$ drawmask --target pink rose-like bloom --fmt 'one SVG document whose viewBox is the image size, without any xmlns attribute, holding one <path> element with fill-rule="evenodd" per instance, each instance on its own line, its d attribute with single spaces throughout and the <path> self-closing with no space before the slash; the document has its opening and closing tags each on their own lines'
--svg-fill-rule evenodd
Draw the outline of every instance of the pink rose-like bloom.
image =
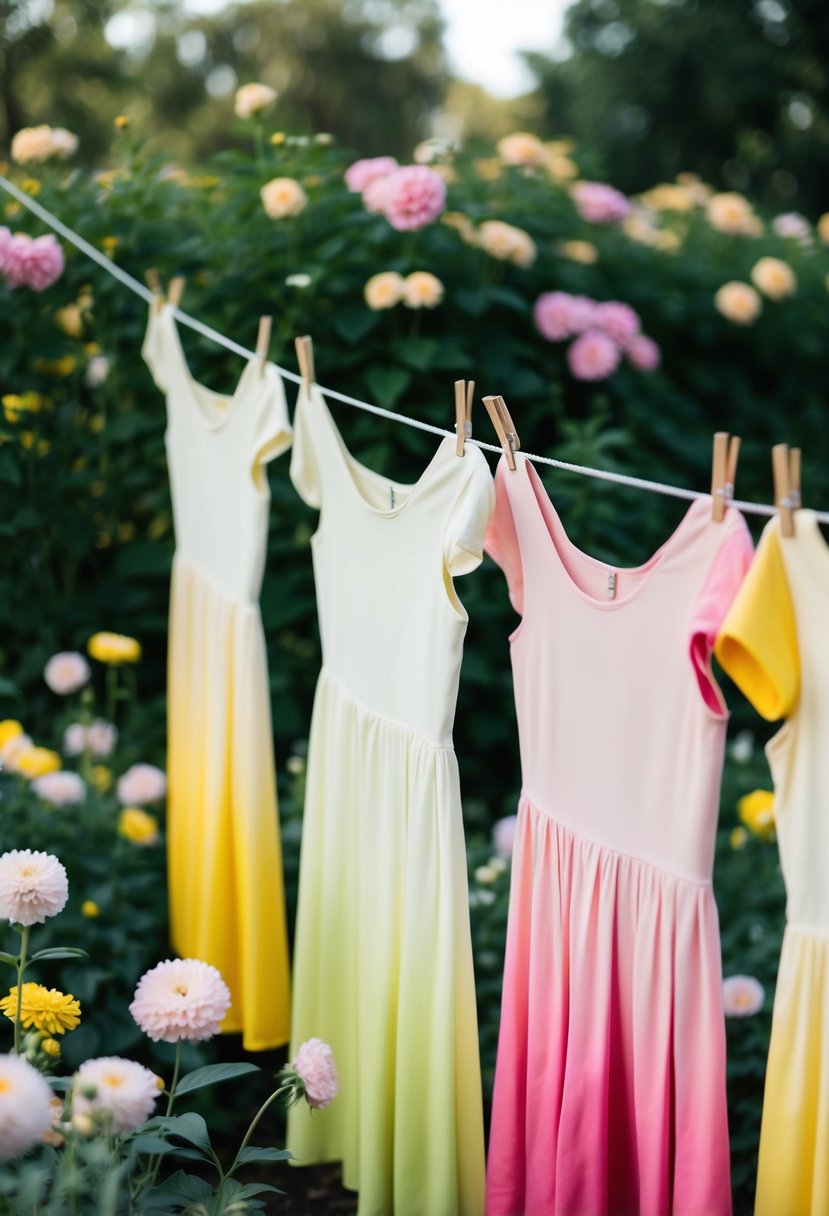
<svg viewBox="0 0 829 1216">
<path fill-rule="evenodd" d="M 142 976 L 138 984 L 129 1011 L 142 1030 L 153 1040 L 173 1043 L 183 1040 L 206 1040 L 217 1034 L 230 1006 L 231 994 L 218 970 L 205 962 L 193 959 L 165 960 Z"/>
<path fill-rule="evenodd" d="M 389 176 L 384 176 L 376 178 L 368 184 L 362 195 L 363 204 L 366 210 L 374 214 L 381 213 L 384 209 L 388 190 Z"/>
<path fill-rule="evenodd" d="M 772 220 L 772 228 L 775 234 L 784 238 L 804 240 L 811 237 L 811 228 L 808 220 L 802 215 L 795 212 L 780 214 Z"/>
<path fill-rule="evenodd" d="M 573 185 L 572 195 L 577 209 L 582 217 L 592 223 L 608 224 L 621 220 L 629 213 L 631 206 L 626 196 L 614 188 L 603 183 L 583 181 Z"/>
<path fill-rule="evenodd" d="M 499 857 L 508 858 L 512 856 L 517 826 L 517 815 L 511 815 L 499 819 L 494 825 L 492 831 L 492 840 L 495 851 Z"/>
<path fill-rule="evenodd" d="M 61 246 L 53 235 L 49 234 L 33 239 L 25 234 L 14 234 L 6 244 L 3 269 L 9 288 L 14 288 L 25 285 L 38 292 L 45 290 L 59 280 L 64 268 L 64 258 Z"/>
<path fill-rule="evenodd" d="M 633 308 L 624 303 L 615 300 L 596 304 L 594 312 L 593 325 L 604 333 L 620 346 L 626 347 L 640 331 L 641 325 L 640 318 Z"/>
<path fill-rule="evenodd" d="M 166 778 L 162 770 L 152 765 L 139 763 L 133 765 L 122 775 L 117 784 L 117 794 L 119 802 L 123 805 L 142 805 L 160 801 L 166 794 Z"/>
<path fill-rule="evenodd" d="M 7 249 L 12 238 L 12 234 L 7 226 L 0 226 L 0 275 L 4 275 Z"/>
<path fill-rule="evenodd" d="M 407 231 L 421 228 L 435 221 L 444 209 L 446 197 L 446 185 L 442 177 L 426 165 L 415 165 L 397 169 L 384 180 L 385 194 L 382 210 L 389 223 L 398 231 Z"/>
<path fill-rule="evenodd" d="M 376 180 L 387 176 L 398 168 L 398 163 L 395 158 L 389 156 L 361 159 L 355 162 L 345 170 L 344 179 L 350 192 L 364 193 L 368 186 Z"/>
<path fill-rule="evenodd" d="M 573 375 L 578 379 L 590 381 L 604 379 L 611 375 L 618 367 L 621 353 L 619 346 L 603 332 L 596 330 L 589 330 L 576 339 L 567 350 L 568 364 Z"/>
<path fill-rule="evenodd" d="M 536 302 L 533 312 L 535 324 L 540 333 L 549 341 L 561 341 L 580 333 L 592 326 L 596 306 L 594 301 L 585 296 L 574 296 L 568 293 L 557 291 L 542 294 Z"/>
<path fill-rule="evenodd" d="M 762 985 L 756 978 L 744 975 L 734 975 L 723 980 L 723 988 L 724 1010 L 727 1017 L 744 1017 L 751 1016 L 759 1012 L 763 1005 L 765 997 L 765 991 Z"/>
<path fill-rule="evenodd" d="M 624 348 L 626 357 L 631 365 L 637 370 L 649 372 L 657 369 L 661 362 L 661 353 L 658 344 L 651 338 L 643 334 L 637 334 Z"/>
<path fill-rule="evenodd" d="M 303 1082 L 305 1089 L 305 1097 L 310 1107 L 317 1108 L 327 1107 L 338 1093 L 338 1075 L 330 1046 L 318 1038 L 312 1038 L 300 1045 L 293 1063 L 293 1067 Z"/>
</svg>

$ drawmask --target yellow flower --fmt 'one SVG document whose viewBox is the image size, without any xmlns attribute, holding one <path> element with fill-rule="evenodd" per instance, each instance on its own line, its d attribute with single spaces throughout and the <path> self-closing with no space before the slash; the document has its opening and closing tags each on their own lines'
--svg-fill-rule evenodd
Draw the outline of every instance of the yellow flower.
<svg viewBox="0 0 829 1216">
<path fill-rule="evenodd" d="M 474 226 L 467 216 L 460 212 L 453 211 L 445 212 L 441 217 L 440 222 L 449 227 L 455 229 L 466 243 L 473 245 L 477 243 L 477 232 Z"/>
<path fill-rule="evenodd" d="M 26 178 L 21 183 L 21 187 L 22 191 L 32 197 L 36 197 L 41 191 L 41 184 L 37 179 L 31 178 Z"/>
<path fill-rule="evenodd" d="M 755 321 L 762 308 L 761 298 L 755 289 L 749 285 L 738 281 L 729 281 L 716 292 L 714 299 L 715 307 L 725 318 L 736 324 L 749 325 Z"/>
<path fill-rule="evenodd" d="M 687 212 L 693 210 L 696 201 L 692 192 L 681 185 L 664 183 L 654 187 L 639 196 L 639 202 L 652 210 L 658 211 Z"/>
<path fill-rule="evenodd" d="M 23 734 L 23 728 L 21 723 L 16 720 L 7 719 L 0 721 L 0 752 L 4 748 L 7 743 Z"/>
<path fill-rule="evenodd" d="M 55 1038 L 49 1037 L 41 1041 L 40 1046 L 44 1053 L 50 1058 L 57 1059 L 61 1057 L 61 1048 L 59 1043 Z"/>
<path fill-rule="evenodd" d="M 729 838 L 731 846 L 734 850 L 739 850 L 744 846 L 748 839 L 748 833 L 745 827 L 739 826 L 733 829 Z"/>
<path fill-rule="evenodd" d="M 98 632 L 89 639 L 87 650 L 91 657 L 103 663 L 114 665 L 137 662 L 141 657 L 141 646 L 138 641 L 130 637 L 110 632 Z"/>
<path fill-rule="evenodd" d="M 367 281 L 364 287 L 364 299 L 369 308 L 376 311 L 393 308 L 403 299 L 405 292 L 405 281 L 402 275 L 393 271 L 377 273 Z"/>
<path fill-rule="evenodd" d="M 580 264 L 588 265 L 595 264 L 599 257 L 598 249 L 590 242 L 583 240 L 569 240 L 556 245 L 556 252 L 562 256 Z"/>
<path fill-rule="evenodd" d="M 565 137 L 550 141 L 546 141 L 544 146 L 551 155 L 568 155 L 575 151 L 577 145 L 575 140 L 569 137 Z"/>
<path fill-rule="evenodd" d="M 10 422 L 16 422 L 22 412 L 39 412 L 43 406 L 47 403 L 47 399 L 41 397 L 37 392 L 28 391 L 22 394 L 6 394 L 0 400 L 3 406 L 6 420 Z"/>
<path fill-rule="evenodd" d="M 481 224 L 477 233 L 477 243 L 488 255 L 498 260 L 508 261 L 522 268 L 529 267 L 536 260 L 537 250 L 534 240 L 524 230 L 499 220 L 488 220 Z"/>
<path fill-rule="evenodd" d="M 579 172 L 578 167 L 574 161 L 568 156 L 553 153 L 548 156 L 545 166 L 551 177 L 555 180 L 570 181 L 576 178 Z"/>
<path fill-rule="evenodd" d="M 132 843 L 138 845 L 151 845 L 156 843 L 159 837 L 158 822 L 156 818 L 140 808 L 135 807 L 122 810 L 118 822 L 118 833 Z"/>
<path fill-rule="evenodd" d="M 651 242 L 653 248 L 663 252 L 674 252 L 680 248 L 681 242 L 679 235 L 671 229 L 657 229 L 654 233 Z"/>
<path fill-rule="evenodd" d="M 49 375 L 53 375 L 59 377 L 65 377 L 71 374 L 75 370 L 76 364 L 76 359 L 70 355 L 66 355 L 56 360 L 35 359 L 34 364 L 35 370 Z"/>
<path fill-rule="evenodd" d="M 270 141 L 271 145 L 279 147 L 284 144 L 286 140 L 286 136 L 284 132 L 278 131 L 271 134 Z"/>
<path fill-rule="evenodd" d="M 541 166 L 547 162 L 549 154 L 543 143 L 536 136 L 526 132 L 516 132 L 501 139 L 497 145 L 498 154 L 503 162 L 510 165 L 527 166 Z"/>
<path fill-rule="evenodd" d="M 48 989 L 38 983 L 28 982 L 22 985 L 21 1022 L 25 1029 L 34 1028 L 50 1036 L 61 1035 L 77 1026 L 81 1019 L 81 1009 L 79 1001 L 70 994 L 66 995 L 55 989 Z M 0 1010 L 12 1021 L 16 1019 L 18 988 L 11 988 L 8 995 L 0 1001 Z"/>
<path fill-rule="evenodd" d="M 62 331 L 70 337 L 79 338 L 83 333 L 83 323 L 80 306 L 76 303 L 64 306 L 55 312 L 55 322 Z"/>
<path fill-rule="evenodd" d="M 290 177 L 273 178 L 260 189 L 260 197 L 265 213 L 272 219 L 280 219 L 298 215 L 303 211 L 308 201 L 307 196 L 298 182 Z"/>
<path fill-rule="evenodd" d="M 147 533 L 148 539 L 157 540 L 168 533 L 170 529 L 170 521 L 168 517 L 162 515 L 155 518 L 151 521 L 147 529 Z"/>
<path fill-rule="evenodd" d="M 490 181 L 495 180 L 501 175 L 503 167 L 502 162 L 496 157 L 480 158 L 475 160 L 474 165 L 475 172 L 483 180 Z"/>
<path fill-rule="evenodd" d="M 686 171 L 678 173 L 676 179 L 677 184 L 683 187 L 693 198 L 698 205 L 705 205 L 714 192 L 696 173 Z"/>
<path fill-rule="evenodd" d="M 103 793 L 110 789 L 113 783 L 113 775 L 111 770 L 105 765 L 98 764 L 92 767 L 90 774 L 90 782 L 97 791 Z"/>
<path fill-rule="evenodd" d="M 751 278 L 756 287 L 772 300 L 778 301 L 793 294 L 797 286 L 796 276 L 789 265 L 783 260 L 772 257 L 763 257 L 756 263 L 751 272 Z"/>
<path fill-rule="evenodd" d="M 235 96 L 234 109 L 237 116 L 244 120 L 272 107 L 277 99 L 277 93 L 273 88 L 261 83 L 256 82 L 243 85 L 237 90 Z"/>
<path fill-rule="evenodd" d="M 100 914 L 100 907 L 94 900 L 85 900 L 81 906 L 82 915 L 88 918 L 97 918 Z"/>
<path fill-rule="evenodd" d="M 102 243 L 102 247 L 105 253 L 111 258 L 115 253 L 119 243 L 119 238 L 113 235 L 103 237 Z"/>
<path fill-rule="evenodd" d="M 710 225 L 716 230 L 724 233 L 740 235 L 759 235 L 762 230 L 762 224 L 755 215 L 750 203 L 741 195 L 735 192 L 713 194 L 708 200 L 706 213 Z"/>
<path fill-rule="evenodd" d="M 5 206 L 4 213 L 7 218 L 15 218 L 22 212 L 22 205 L 15 201 L 10 201 Z"/>
<path fill-rule="evenodd" d="M 15 770 L 28 779 L 32 779 L 61 769 L 61 756 L 55 751 L 42 747 L 32 747 L 25 751 L 15 758 Z"/>
<path fill-rule="evenodd" d="M 130 124 L 130 118 L 123 114 L 116 117 L 113 124 L 118 130 L 125 130 Z"/>
<path fill-rule="evenodd" d="M 737 804 L 738 815 L 743 824 L 752 832 L 764 839 L 771 839 L 774 834 L 774 794 L 770 791 L 757 789 L 751 792 L 740 799 Z"/>
<path fill-rule="evenodd" d="M 417 271 L 406 276 L 404 284 L 404 295 L 403 302 L 404 306 L 412 309 L 427 308 L 436 308 L 440 303 L 444 294 L 444 286 L 438 278 L 429 272 Z"/>
<path fill-rule="evenodd" d="M 817 222 L 816 227 L 820 239 L 825 243 L 829 244 L 829 211 L 820 216 Z"/>
</svg>

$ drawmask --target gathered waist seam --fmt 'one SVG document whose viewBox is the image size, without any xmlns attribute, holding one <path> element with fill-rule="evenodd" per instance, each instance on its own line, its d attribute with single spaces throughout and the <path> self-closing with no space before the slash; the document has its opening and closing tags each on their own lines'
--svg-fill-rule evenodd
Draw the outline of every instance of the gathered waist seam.
<svg viewBox="0 0 829 1216">
<path fill-rule="evenodd" d="M 712 881 L 695 879 L 680 875 L 660 865 L 649 860 L 613 847 L 575 830 L 552 815 L 545 812 L 538 801 L 522 789 L 519 804 L 527 806 L 561 830 L 574 838 L 603 852 L 646 868 L 674 881 L 708 891 L 712 891 Z"/>
<path fill-rule="evenodd" d="M 786 923 L 785 930 L 787 933 L 790 931 L 799 935 L 821 939 L 829 942 L 829 926 L 813 925 L 808 925 L 801 922 L 790 922 Z"/>
<path fill-rule="evenodd" d="M 448 744 L 435 741 L 407 723 L 394 718 L 367 705 L 355 696 L 342 678 L 323 664 L 320 669 L 318 684 L 324 680 L 338 687 L 353 707 L 380 723 L 384 723 L 399 729 L 421 741 L 435 752 L 443 751 L 455 755 L 454 746 L 451 740 Z"/>
<path fill-rule="evenodd" d="M 247 599 L 227 590 L 214 575 L 198 562 L 182 551 L 176 550 L 173 556 L 173 567 L 186 567 L 200 578 L 207 582 L 228 602 L 240 608 L 260 612 L 260 606 L 257 600 Z"/>
</svg>

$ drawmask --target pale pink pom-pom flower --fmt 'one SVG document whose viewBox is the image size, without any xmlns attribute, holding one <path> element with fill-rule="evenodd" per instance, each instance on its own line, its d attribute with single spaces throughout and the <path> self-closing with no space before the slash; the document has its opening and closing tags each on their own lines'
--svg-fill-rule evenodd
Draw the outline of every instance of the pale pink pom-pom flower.
<svg viewBox="0 0 829 1216">
<path fill-rule="evenodd" d="M 44 670 L 44 679 L 49 688 L 58 695 L 70 695 L 80 690 L 89 681 L 91 673 L 89 665 L 83 655 L 77 652 L 59 652 L 49 659 Z"/>
<path fill-rule="evenodd" d="M 68 771 L 57 771 L 41 775 L 31 782 L 31 789 L 44 801 L 54 806 L 76 805 L 82 803 L 86 797 L 87 787 L 82 778 L 76 773 Z"/>
<path fill-rule="evenodd" d="M 533 313 L 535 324 L 540 333 L 549 341 L 561 341 L 580 333 L 591 326 L 596 305 L 594 301 L 585 296 L 576 296 L 560 291 L 542 293 L 535 303 Z"/>
<path fill-rule="evenodd" d="M 724 1010 L 727 1017 L 745 1017 L 754 1015 L 759 1012 L 765 1002 L 765 991 L 762 984 L 754 977 L 745 975 L 734 975 L 723 980 L 723 990 Z"/>
<path fill-rule="evenodd" d="M 495 851 L 499 857 L 506 858 L 511 857 L 513 851 L 517 827 L 517 815 L 510 815 L 497 820 L 492 829 L 492 840 Z"/>
<path fill-rule="evenodd" d="M 72 1104 L 74 1114 L 97 1114 L 102 1117 L 110 1134 L 117 1135 L 135 1131 L 147 1121 L 160 1094 L 157 1076 L 138 1062 L 118 1057 L 101 1057 L 84 1061 L 75 1076 Z M 94 1096 L 86 1096 L 94 1089 Z"/>
<path fill-rule="evenodd" d="M 349 192 L 363 193 L 371 183 L 378 179 L 386 177 L 399 167 L 395 157 L 383 156 L 372 158 L 364 158 L 356 161 L 345 170 L 344 177 Z"/>
<path fill-rule="evenodd" d="M 51 233 L 34 239 L 25 234 L 15 234 L 7 243 L 4 262 L 4 272 L 8 286 L 14 288 L 25 285 L 38 292 L 45 290 L 59 280 L 64 268 L 64 256 L 60 244 Z"/>
<path fill-rule="evenodd" d="M 68 899 L 68 881 L 65 868 L 54 855 L 26 849 L 7 852 L 0 856 L 0 918 L 25 927 L 40 923 L 62 911 Z"/>
<path fill-rule="evenodd" d="M 446 197 L 446 185 L 442 177 L 432 169 L 424 165 L 401 167 L 384 179 L 385 191 L 383 213 L 390 224 L 398 231 L 405 231 L 419 229 L 435 221 L 444 209 Z"/>
<path fill-rule="evenodd" d="M 607 378 L 615 371 L 619 364 L 621 351 L 617 344 L 605 334 L 597 330 L 590 330 L 581 335 L 572 343 L 567 352 L 567 359 L 572 374 L 580 380 L 593 381 Z"/>
<path fill-rule="evenodd" d="M 389 178 L 385 175 L 376 178 L 367 185 L 362 195 L 363 204 L 366 210 L 374 214 L 383 212 L 388 191 Z"/>
<path fill-rule="evenodd" d="M 11 1054 L 0 1055 L 0 1160 L 4 1161 L 25 1153 L 36 1144 L 51 1125 L 53 1117 L 51 1104 L 52 1091 L 46 1079 L 23 1057 Z"/>
<path fill-rule="evenodd" d="M 594 312 L 593 325 L 603 332 L 619 345 L 625 348 L 640 331 L 641 325 L 640 318 L 633 308 L 626 304 L 618 301 L 609 301 L 596 304 Z"/>
<path fill-rule="evenodd" d="M 624 218 L 630 212 L 630 203 L 626 196 L 611 186 L 598 182 L 582 181 L 576 183 L 572 189 L 572 196 L 577 209 L 582 217 L 591 223 L 609 224 Z"/>
<path fill-rule="evenodd" d="M 651 338 L 643 334 L 637 334 L 632 340 L 625 345 L 625 355 L 632 367 L 638 370 L 647 372 L 655 370 L 661 365 L 661 353 L 658 344 Z"/>
<path fill-rule="evenodd" d="M 331 1047 L 320 1039 L 315 1037 L 308 1040 L 300 1046 L 293 1061 L 293 1067 L 303 1082 L 307 1103 L 314 1108 L 323 1108 L 328 1106 L 338 1093 L 338 1076 Z"/>
<path fill-rule="evenodd" d="M 129 1010 L 138 1025 L 153 1040 L 173 1043 L 182 1040 L 203 1040 L 216 1036 L 231 1004 L 231 994 L 218 970 L 205 962 L 193 959 L 164 960 L 140 978 Z"/>
<path fill-rule="evenodd" d="M 12 235 L 8 227 L 4 226 L 0 226 L 0 275 L 5 275 L 5 270 L 6 254 Z"/>
<path fill-rule="evenodd" d="M 166 794 L 166 777 L 162 770 L 150 764 L 138 763 L 131 766 L 119 779 L 116 787 L 118 800 L 123 805 L 142 805 L 160 801 Z"/>
</svg>

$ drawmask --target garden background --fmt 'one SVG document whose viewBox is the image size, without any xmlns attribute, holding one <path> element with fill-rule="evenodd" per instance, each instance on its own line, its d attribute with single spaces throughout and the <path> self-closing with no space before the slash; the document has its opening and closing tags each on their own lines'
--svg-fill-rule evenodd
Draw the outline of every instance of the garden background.
<svg viewBox="0 0 829 1216">
<path fill-rule="evenodd" d="M 0 3 L 0 149 L 20 127 L 49 123 L 79 134 L 75 154 L 21 164 L 3 152 L 4 174 L 129 272 L 186 276 L 185 310 L 251 348 L 261 313 L 274 314 L 271 358 L 294 369 L 293 337 L 311 332 L 320 383 L 451 429 L 455 378 L 474 377 L 480 394 L 503 393 L 527 450 L 707 491 L 713 431 L 743 435 L 737 496 L 771 501 L 770 445 L 782 441 L 803 446 L 805 504 L 829 508 L 826 366 L 829 200 L 822 191 L 829 133 L 829 32 L 817 4 L 723 6 L 714 0 L 579 0 L 567 10 L 567 57 L 530 57 L 539 85 L 525 97 L 503 102 L 450 77 L 442 47 L 440 13 L 429 0 L 341 5 L 322 0 L 228 6 L 212 18 L 187 18 L 176 4 L 146 6 L 156 24 L 132 47 L 113 49 L 105 26 L 126 4 Z M 138 976 L 166 953 L 162 808 L 150 807 L 159 831 L 120 833 L 115 781 L 134 761 L 164 762 L 164 687 L 167 595 L 173 536 L 163 448 L 164 405 L 140 359 L 146 305 L 64 242 L 65 271 L 46 291 L 0 285 L 0 719 L 18 719 L 36 742 L 57 750 L 78 709 L 48 690 L 41 673 L 53 651 L 83 649 L 94 631 L 110 628 L 140 639 L 144 656 L 117 701 L 118 749 L 93 775 L 81 805 L 52 808 L 16 773 L 1 774 L 0 849 L 32 847 L 58 854 L 70 872 L 70 905 L 54 932 L 90 950 L 92 964 L 56 963 L 48 978 L 82 1000 L 83 1023 L 62 1042 L 67 1067 L 95 1053 L 144 1052 L 126 1008 Z M 729 688 L 732 717 L 715 875 L 726 974 L 752 974 L 766 987 L 760 1013 L 728 1021 L 729 1093 L 736 1212 L 751 1211 L 765 1058 L 785 900 L 766 804 L 736 804 L 745 793 L 771 786 L 761 748 L 770 731 Z M 462 774 L 485 1088 L 492 1082 L 508 889 L 492 827 L 516 808 L 520 777 L 506 637 L 515 623 L 500 573 L 488 562 L 457 588 L 471 616 L 454 735 Z M 269 467 L 273 504 L 262 605 L 268 645 L 289 911 L 293 916 L 301 823 L 304 747 L 320 658 L 309 547 L 314 520 L 292 491 L 286 457 Z M 662 543 L 686 508 L 677 501 L 548 470 L 543 476 L 577 545 L 607 560 L 636 565 Z M 533 306 L 549 292 L 630 304 L 661 354 L 592 379 Z M 438 221 L 401 232 L 346 185 L 343 170 L 360 155 L 392 155 L 409 165 L 416 145 L 436 132 L 441 139 L 418 153 L 447 184 L 446 210 Z M 335 403 L 335 415 L 354 454 L 382 472 L 416 477 L 434 449 L 434 438 Z M 185 350 L 196 378 L 230 392 L 243 366 L 238 358 L 184 329 Z M 442 288 L 381 308 L 376 273 L 435 274 Z M 279 92 L 275 105 L 244 119 L 233 113 L 235 87 L 261 80 Z M 205 1109 L 216 1127 L 230 1129 L 259 1095 L 245 1092 Z M 259 190 L 277 177 L 302 187 L 289 206 L 267 215 Z M 8 228 L 37 237 L 47 230 L 17 203 L 0 200 Z M 625 194 L 591 210 L 576 182 L 609 182 Z M 192 1062 L 240 1057 L 236 1040 L 192 1051 Z M 408 53 L 391 57 L 388 30 L 408 31 Z M 482 406 L 476 405 L 475 436 L 495 440 Z M 94 674 L 98 713 L 108 704 L 104 668 Z M 524 237 L 481 227 L 494 219 L 517 227 Z M 147 1062 L 169 1069 L 171 1055 L 155 1047 Z M 500 142 L 518 127 L 539 137 Z"/>
</svg>

